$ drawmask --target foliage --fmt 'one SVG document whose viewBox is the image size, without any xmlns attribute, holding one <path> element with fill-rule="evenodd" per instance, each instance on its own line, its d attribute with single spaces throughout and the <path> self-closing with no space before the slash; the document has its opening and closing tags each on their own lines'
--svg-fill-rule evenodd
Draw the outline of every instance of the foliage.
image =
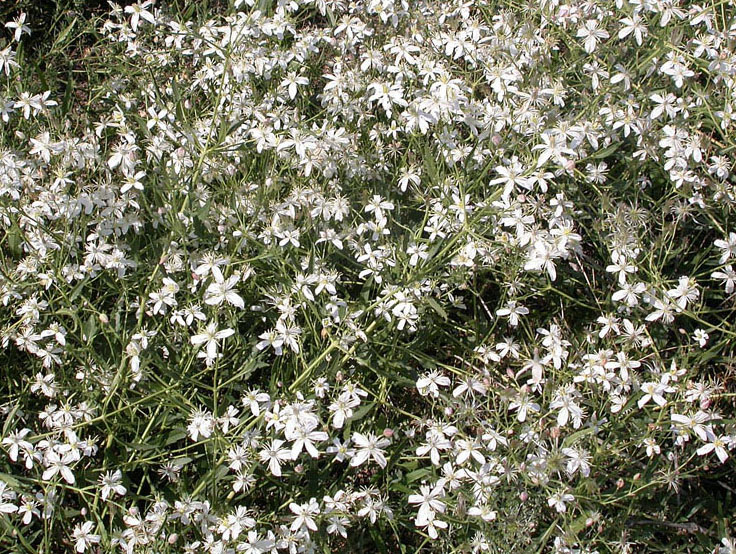
<svg viewBox="0 0 736 554">
<path fill-rule="evenodd" d="M 629 1 L 310 0 L 109 4 L 76 2 L 48 5 L 18 1 L 2 7 L 7 22 L 0 49 L 0 399 L 4 418 L 0 467 L 0 547 L 11 552 L 556 552 L 733 552 L 736 424 L 734 166 L 736 111 L 736 14 L 729 2 Z"/>
</svg>

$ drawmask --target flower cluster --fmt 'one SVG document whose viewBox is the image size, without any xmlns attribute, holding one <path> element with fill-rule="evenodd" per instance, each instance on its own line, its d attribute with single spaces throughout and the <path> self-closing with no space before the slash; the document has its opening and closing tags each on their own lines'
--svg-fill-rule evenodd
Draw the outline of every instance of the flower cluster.
<svg viewBox="0 0 736 554">
<path fill-rule="evenodd" d="M 575 553 L 651 551 L 732 552 L 733 459 L 736 454 L 734 346 L 736 337 L 736 185 L 732 153 L 736 146 L 736 15 L 727 3 L 621 0 L 517 2 L 478 0 L 239 0 L 205 14 L 144 1 L 111 6 L 70 51 L 97 52 L 78 60 L 90 78 L 79 89 L 28 61 L 33 22 L 23 12 L 7 23 L 0 41 L 0 338 L 3 360 L 0 484 L 0 547 L 70 551 L 266 553 L 334 551 L 540 552 Z M 49 68 L 72 29 L 76 18 L 49 48 Z"/>
</svg>

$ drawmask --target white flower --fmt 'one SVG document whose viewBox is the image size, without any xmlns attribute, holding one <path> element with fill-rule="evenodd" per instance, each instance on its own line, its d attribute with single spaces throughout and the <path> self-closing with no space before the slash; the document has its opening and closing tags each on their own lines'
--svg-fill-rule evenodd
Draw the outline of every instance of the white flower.
<svg viewBox="0 0 736 554">
<path fill-rule="evenodd" d="M 692 77 L 696 74 L 686 66 L 685 61 L 683 57 L 670 52 L 668 55 L 668 60 L 661 66 L 660 70 L 665 74 L 671 76 L 677 88 L 682 88 L 685 79 Z"/>
<path fill-rule="evenodd" d="M 491 509 L 489 505 L 485 503 L 481 503 L 471 507 L 468 511 L 468 515 L 478 517 L 480 517 L 483 521 L 488 522 L 494 521 L 497 517 L 497 512 Z"/>
<path fill-rule="evenodd" d="M 296 96 L 298 86 L 303 86 L 309 84 L 308 78 L 298 75 L 294 72 L 289 72 L 286 77 L 281 83 L 281 87 L 285 88 L 288 92 L 289 98 L 293 100 Z"/>
<path fill-rule="evenodd" d="M 455 462 L 459 465 L 463 465 L 472 457 L 478 464 L 484 464 L 486 460 L 481 451 L 482 446 L 478 441 L 461 439 L 455 443 L 455 448 L 458 453 Z"/>
<path fill-rule="evenodd" d="M 120 495 L 125 495 L 127 491 L 125 487 L 121 484 L 122 478 L 122 473 L 119 469 L 112 472 L 109 471 L 100 477 L 100 481 L 102 486 L 101 495 L 102 499 L 105 500 L 113 493 Z"/>
<path fill-rule="evenodd" d="M 552 245 L 549 244 L 545 241 L 541 240 L 534 243 L 534 248 L 530 251 L 528 260 L 524 266 L 525 270 L 530 271 L 545 270 L 552 281 L 556 281 L 556 267 L 553 259 L 559 256 L 557 249 Z"/>
<path fill-rule="evenodd" d="M 612 300 L 615 302 L 624 301 L 629 307 L 633 307 L 639 305 L 639 300 L 638 296 L 646 291 L 646 285 L 641 282 L 632 284 L 630 283 L 623 283 L 620 290 L 616 291 L 612 296 Z"/>
<path fill-rule="evenodd" d="M 232 329 L 217 330 L 217 322 L 210 322 L 203 333 L 192 336 L 190 340 L 193 345 L 198 345 L 205 344 L 206 351 L 208 357 L 214 359 L 217 355 L 218 341 L 231 336 L 236 332 Z"/>
<path fill-rule="evenodd" d="M 568 457 L 566 468 L 568 475 L 573 476 L 578 470 L 585 477 L 589 476 L 591 467 L 590 464 L 590 454 L 585 450 L 572 447 L 570 448 L 563 448 L 562 453 Z"/>
<path fill-rule="evenodd" d="M 715 452 L 721 463 L 725 463 L 729 456 L 727 450 L 727 448 L 731 446 L 732 441 L 730 437 L 726 435 L 717 436 L 712 432 L 708 430 L 708 442 L 697 450 L 697 454 L 703 456 L 713 452 Z"/>
<path fill-rule="evenodd" d="M 219 305 L 226 301 L 239 309 L 244 309 L 244 299 L 234 290 L 235 286 L 241 278 L 240 274 L 235 274 L 224 280 L 221 273 L 212 273 L 215 278 L 215 282 L 211 283 L 205 291 L 205 303 L 209 305 Z"/>
<path fill-rule="evenodd" d="M 514 300 L 510 300 L 504 308 L 497 310 L 496 314 L 500 316 L 505 316 L 509 317 L 509 322 L 511 326 L 516 327 L 519 322 L 519 316 L 528 314 L 529 310 L 525 307 L 521 305 L 517 306 L 517 302 Z"/>
<path fill-rule="evenodd" d="M 354 432 L 352 436 L 352 441 L 356 448 L 356 453 L 349 464 L 353 467 L 359 466 L 371 458 L 382 468 L 386 468 L 387 462 L 383 449 L 389 445 L 391 441 L 386 438 L 380 438 L 372 433 L 365 434 Z"/>
<path fill-rule="evenodd" d="M 286 448 L 282 448 L 285 443 L 283 440 L 273 439 L 270 444 L 264 447 L 259 453 L 260 460 L 265 463 L 268 462 L 269 471 L 276 477 L 281 477 L 281 462 L 292 460 L 291 450 Z"/>
<path fill-rule="evenodd" d="M 10 458 L 13 462 L 17 462 L 19 453 L 22 451 L 24 453 L 29 454 L 33 452 L 33 447 L 31 443 L 25 440 L 25 437 L 32 431 L 25 427 L 24 429 L 10 433 L 8 436 L 2 439 L 2 445 L 8 447 L 8 453 Z M 30 460 L 30 456 L 26 456 L 26 461 Z"/>
<path fill-rule="evenodd" d="M 23 495 L 21 503 L 18 508 L 18 514 L 22 516 L 22 521 L 24 525 L 29 525 L 34 517 L 38 518 L 42 515 L 38 507 L 38 501 L 31 496 Z M 0 512 L 2 512 L 2 506 L 0 506 Z"/>
<path fill-rule="evenodd" d="M 719 264 L 723 264 L 732 257 L 736 258 L 736 232 L 730 232 L 727 239 L 718 239 L 714 241 L 714 245 L 721 250 L 721 255 L 719 260 Z"/>
<path fill-rule="evenodd" d="M 48 481 L 58 473 L 62 476 L 65 481 L 69 484 L 75 484 L 75 478 L 73 473 L 68 466 L 76 460 L 71 450 L 62 456 L 54 450 L 50 450 L 46 453 L 44 461 L 46 468 L 42 476 L 43 480 Z"/>
<path fill-rule="evenodd" d="M 718 548 L 718 554 L 736 554 L 736 541 L 729 537 L 723 537 L 721 541 L 722 546 Z"/>
<path fill-rule="evenodd" d="M 321 442 L 327 440 L 329 437 L 326 432 L 312 430 L 308 430 L 310 427 L 301 427 L 296 429 L 296 438 L 293 443 L 291 451 L 292 459 L 296 460 L 303 448 L 307 451 L 312 458 L 319 458 L 319 452 L 313 442 Z"/>
<path fill-rule="evenodd" d="M 206 410 L 200 409 L 196 409 L 191 415 L 189 419 L 189 424 L 187 428 L 191 439 L 195 442 L 199 440 L 200 436 L 205 439 L 210 437 L 214 431 L 215 427 L 215 421 L 211 413 Z"/>
<path fill-rule="evenodd" d="M 260 334 L 258 338 L 262 339 L 256 344 L 256 347 L 259 351 L 268 348 L 269 346 L 273 348 L 276 355 L 282 355 L 283 338 L 275 329 L 271 329 Z"/>
<path fill-rule="evenodd" d="M 439 372 L 435 370 L 426 374 L 417 380 L 416 385 L 418 392 L 423 396 L 429 395 L 435 398 L 439 397 L 439 386 L 446 387 L 450 387 L 450 379 Z"/>
<path fill-rule="evenodd" d="M 442 488 L 438 487 L 431 488 L 427 485 L 420 485 L 420 494 L 413 494 L 408 497 L 408 503 L 419 505 L 416 521 L 416 526 L 425 526 L 436 512 L 444 513 L 446 507 L 445 503 L 438 499 L 444 495 Z"/>
<path fill-rule="evenodd" d="M 593 19 L 587 19 L 583 26 L 578 29 L 576 36 L 584 39 L 584 45 L 586 53 L 592 53 L 596 48 L 599 40 L 609 38 L 609 33 L 604 29 L 599 29 L 600 21 Z"/>
<path fill-rule="evenodd" d="M 289 346 L 294 353 L 299 353 L 300 348 L 298 338 L 302 331 L 300 327 L 296 325 L 288 324 L 282 319 L 279 319 L 276 324 L 275 330 L 279 341 L 284 345 Z"/>
<path fill-rule="evenodd" d="M 429 537 L 433 539 L 437 539 L 439 535 L 438 533 L 438 529 L 448 529 L 448 523 L 444 521 L 435 518 L 435 512 L 430 512 L 430 514 L 426 521 L 420 523 L 415 521 L 415 525 L 422 527 L 426 526 Z"/>
<path fill-rule="evenodd" d="M 253 416 L 257 417 L 260 412 L 262 404 L 268 406 L 271 399 L 269 394 L 265 392 L 262 392 L 258 389 L 251 389 L 241 399 L 243 406 L 249 408 Z"/>
<path fill-rule="evenodd" d="M 7 484 L 3 481 L 0 481 L 0 514 L 7 514 L 14 513 L 18 511 L 18 507 L 12 501 L 16 499 L 16 493 L 8 488 Z"/>
<path fill-rule="evenodd" d="M 698 291 L 695 280 L 688 277 L 684 276 L 679 278 L 677 287 L 667 291 L 667 295 L 671 298 L 675 299 L 679 307 L 686 310 L 688 303 L 696 301 L 700 295 L 699 289 Z"/>
<path fill-rule="evenodd" d="M 638 45 L 641 46 L 643 41 L 643 37 L 648 34 L 647 28 L 644 20 L 638 13 L 634 13 L 631 17 L 627 17 L 620 20 L 622 27 L 619 31 L 618 35 L 619 39 L 623 39 L 633 33 L 634 36 Z"/>
<path fill-rule="evenodd" d="M 360 403 L 359 399 L 349 397 L 345 398 L 339 397 L 336 401 L 329 405 L 328 410 L 333 413 L 332 418 L 332 424 L 334 428 L 341 429 L 344 425 L 345 421 L 352 417 L 353 413 L 353 408 L 358 406 Z"/>
<path fill-rule="evenodd" d="M 727 294 L 731 294 L 736 287 L 736 271 L 734 271 L 732 265 L 726 265 L 722 271 L 716 271 L 711 274 L 711 278 L 723 280 L 724 285 L 724 289 Z"/>
<path fill-rule="evenodd" d="M 560 491 L 554 494 L 548 498 L 548 505 L 555 508 L 558 513 L 566 512 L 567 507 L 567 503 L 574 501 L 574 495 Z"/>
<path fill-rule="evenodd" d="M 646 382 L 641 385 L 641 389 L 644 395 L 638 402 L 638 406 L 641 410 L 651 399 L 660 406 L 664 406 L 667 402 L 662 395 L 665 391 L 666 387 L 660 383 L 654 382 Z"/>
<path fill-rule="evenodd" d="M 347 529 L 346 529 L 350 522 L 350 520 L 344 517 L 332 516 L 328 519 L 327 534 L 340 534 L 343 538 L 347 538 Z"/>
<path fill-rule="evenodd" d="M 148 0 L 142 3 L 136 3 L 125 7 L 124 13 L 131 14 L 131 27 L 134 32 L 137 32 L 140 19 L 142 19 L 150 23 L 155 24 L 156 20 L 152 13 L 146 9 L 152 4 L 152 0 Z"/>
<path fill-rule="evenodd" d="M 78 553 L 83 553 L 86 549 L 94 544 L 99 544 L 102 536 L 93 534 L 92 531 L 94 528 L 94 523 L 89 521 L 76 525 L 73 531 L 73 536 L 75 543 L 75 548 Z"/>
<path fill-rule="evenodd" d="M 704 347 L 709 339 L 709 334 L 704 330 L 699 328 L 694 331 L 693 335 L 693 339 L 698 343 L 701 348 Z"/>
<path fill-rule="evenodd" d="M 326 450 L 327 453 L 335 456 L 335 461 L 342 462 L 353 457 L 356 451 L 350 447 L 350 439 L 349 439 L 343 443 L 336 437 L 333 441 L 333 446 L 329 446 Z"/>
<path fill-rule="evenodd" d="M 291 531 L 296 531 L 305 527 L 309 530 L 317 532 L 318 528 L 313 516 L 320 514 L 320 508 L 315 498 L 311 498 L 308 503 L 299 504 L 293 503 L 289 503 L 289 509 L 296 515 L 290 527 Z"/>
<path fill-rule="evenodd" d="M 29 26 L 25 24 L 27 14 L 22 12 L 17 19 L 14 20 L 5 24 L 5 27 L 9 29 L 14 30 L 13 41 L 19 42 L 24 32 L 25 33 L 31 35 L 31 30 Z"/>
<path fill-rule="evenodd" d="M 540 412 L 540 405 L 537 403 L 532 401 L 526 393 L 521 393 L 514 400 L 509 403 L 509 409 L 513 410 L 518 408 L 517 418 L 519 422 L 523 422 L 527 419 L 528 412 Z"/>
</svg>

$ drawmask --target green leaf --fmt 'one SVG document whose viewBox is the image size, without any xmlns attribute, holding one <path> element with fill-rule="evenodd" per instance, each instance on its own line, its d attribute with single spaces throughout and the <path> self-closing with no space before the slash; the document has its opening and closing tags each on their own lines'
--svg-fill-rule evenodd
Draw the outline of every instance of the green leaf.
<svg viewBox="0 0 736 554">
<path fill-rule="evenodd" d="M 428 468 L 421 468 L 410 472 L 406 474 L 405 479 L 407 483 L 411 483 L 415 481 L 428 478 L 432 474 Z"/>
<path fill-rule="evenodd" d="M 360 406 L 362 407 L 355 411 L 351 420 L 356 421 L 362 418 L 366 415 L 374 408 L 375 402 L 370 402 Z"/>
<path fill-rule="evenodd" d="M 587 157 L 590 159 L 602 159 L 608 157 L 618 150 L 622 143 L 620 142 L 616 142 L 603 149 L 599 150 Z"/>
<path fill-rule="evenodd" d="M 426 297 L 427 302 L 437 314 L 441 316 L 445 322 L 448 318 L 448 314 L 440 304 L 433 297 Z"/>
</svg>

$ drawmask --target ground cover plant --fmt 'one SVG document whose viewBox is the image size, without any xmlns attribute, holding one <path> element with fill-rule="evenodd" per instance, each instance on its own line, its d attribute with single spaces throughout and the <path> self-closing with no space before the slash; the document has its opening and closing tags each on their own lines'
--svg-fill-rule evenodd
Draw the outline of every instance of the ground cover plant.
<svg viewBox="0 0 736 554">
<path fill-rule="evenodd" d="M 10 552 L 241 553 L 332 552 L 622 552 L 736 553 L 736 361 L 736 180 L 736 9 L 726 0 L 515 1 L 511 0 L 244 0 L 192 3 L 17 2 L 3 3 L 0 45 L 0 445 L 0 550 Z"/>
</svg>

